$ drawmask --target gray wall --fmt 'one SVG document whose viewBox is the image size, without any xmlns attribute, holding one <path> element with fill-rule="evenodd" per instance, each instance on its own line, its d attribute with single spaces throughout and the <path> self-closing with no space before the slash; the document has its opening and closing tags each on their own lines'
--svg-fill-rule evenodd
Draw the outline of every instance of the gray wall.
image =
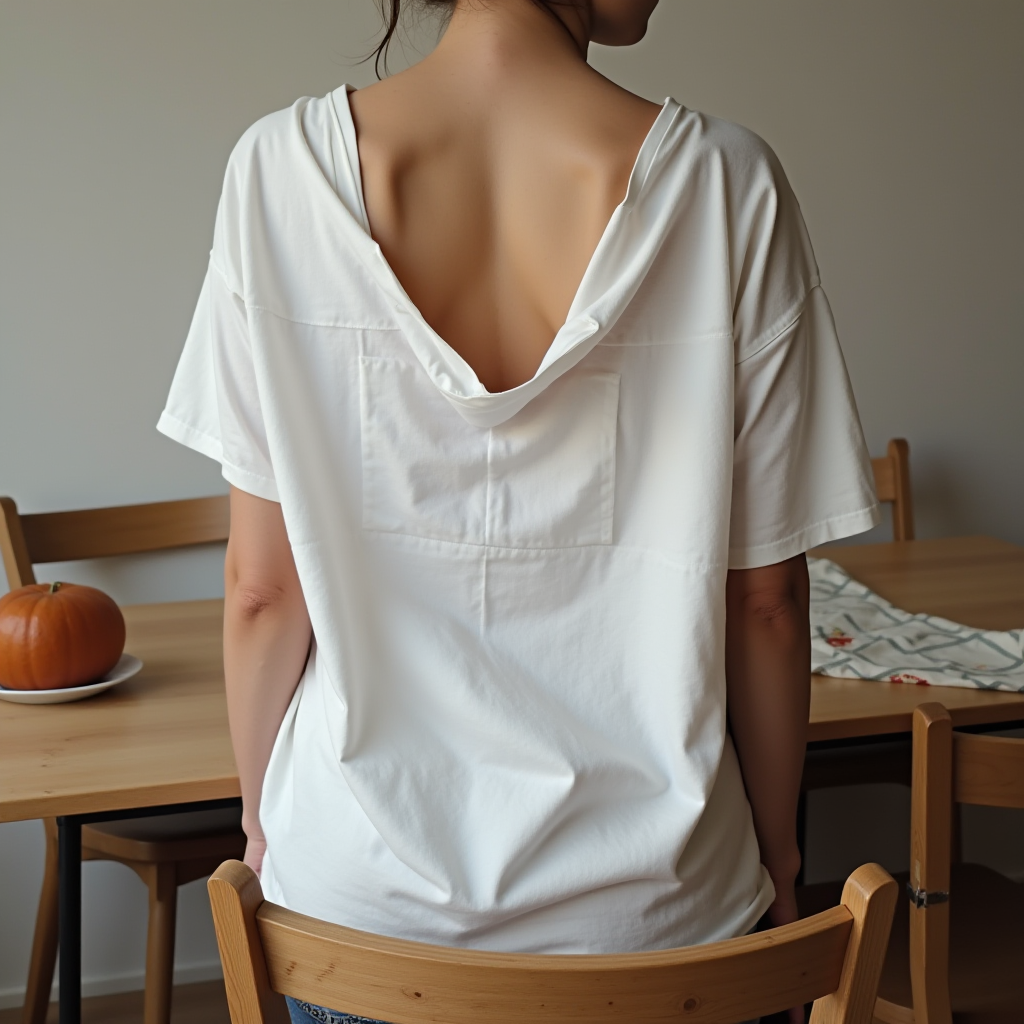
<svg viewBox="0 0 1024 1024">
<path fill-rule="evenodd" d="M 1016 0 L 969 4 L 922 0 L 861 0 L 850 4 L 805 0 L 663 0 L 647 40 L 634 50 L 595 52 L 594 63 L 611 77 L 656 100 L 670 93 L 684 104 L 746 124 L 767 138 L 779 154 L 801 199 L 845 348 L 870 445 L 876 453 L 893 434 L 910 438 L 920 535 L 988 533 L 1024 544 L 1024 306 L 1020 169 L 1024 164 L 1024 7 Z M 224 162 L 235 139 L 255 118 L 304 94 L 323 94 L 344 80 L 365 85 L 372 73 L 351 59 L 364 53 L 377 25 L 370 0 L 267 2 L 232 0 L 3 0 L 0 10 L 0 432 L 0 489 L 29 511 L 201 495 L 224 490 L 215 465 L 159 436 L 153 429 L 184 337 L 205 265 Z M 141 981 L 145 902 L 142 884 L 117 864 L 85 866 L 86 990 L 132 987 Z M 903 795 L 854 790 L 815 803 L 811 872 L 825 877 L 872 857 L 896 869 L 906 863 Z M 0 825 L 0 1007 L 20 1000 L 39 876 L 40 825 Z M 44 576 L 94 582 L 124 602 L 214 595 L 221 589 L 218 554 L 124 560 L 105 566 L 50 567 Z M 178 958 L 181 979 L 213 976 L 217 960 L 201 882 L 182 889 Z M 984 815 L 969 822 L 968 851 L 1020 872 L 1020 819 Z M 890 825 L 859 835 L 856 824 L 870 818 Z"/>
</svg>

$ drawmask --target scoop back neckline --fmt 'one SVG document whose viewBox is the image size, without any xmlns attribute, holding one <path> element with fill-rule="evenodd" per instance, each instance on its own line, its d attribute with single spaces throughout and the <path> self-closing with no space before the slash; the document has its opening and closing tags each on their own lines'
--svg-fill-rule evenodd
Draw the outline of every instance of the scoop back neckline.
<svg viewBox="0 0 1024 1024">
<path fill-rule="evenodd" d="M 598 274 L 608 241 L 641 194 L 653 162 L 681 106 L 672 97 L 666 97 L 642 142 L 633 161 L 624 197 L 613 209 L 583 273 L 564 321 L 555 333 L 533 375 L 514 387 L 494 392 L 486 389 L 473 368 L 429 323 L 405 289 L 371 232 L 365 198 L 358 140 L 349 98 L 357 88 L 347 83 L 330 93 L 347 166 L 359 208 L 357 222 L 373 253 L 371 259 L 376 271 L 382 271 L 393 295 L 405 310 L 429 335 L 441 352 L 477 385 L 467 397 L 498 399 L 513 395 L 532 385 L 567 349 L 558 343 L 566 341 L 565 335 L 577 334 L 590 335 L 601 325 L 585 313 L 596 296 L 588 300 L 587 287 Z M 572 331 L 574 324 L 583 330 Z M 586 339 L 580 336 L 575 343 Z"/>
</svg>

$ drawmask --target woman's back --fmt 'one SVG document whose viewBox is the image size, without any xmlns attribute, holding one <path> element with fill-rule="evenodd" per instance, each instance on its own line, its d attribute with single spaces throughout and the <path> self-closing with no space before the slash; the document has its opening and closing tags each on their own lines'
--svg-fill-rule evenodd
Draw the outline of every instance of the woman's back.
<svg viewBox="0 0 1024 1024">
<path fill-rule="evenodd" d="M 351 104 L 358 134 L 364 196 L 372 232 L 404 288 L 430 324 L 472 367 L 490 392 L 505 391 L 530 380 L 562 323 L 613 210 L 623 199 L 635 158 L 660 109 L 603 78 L 584 62 L 570 30 L 542 7 L 524 3 L 458 9 L 438 49 L 413 68 L 352 95 Z"/>
</svg>

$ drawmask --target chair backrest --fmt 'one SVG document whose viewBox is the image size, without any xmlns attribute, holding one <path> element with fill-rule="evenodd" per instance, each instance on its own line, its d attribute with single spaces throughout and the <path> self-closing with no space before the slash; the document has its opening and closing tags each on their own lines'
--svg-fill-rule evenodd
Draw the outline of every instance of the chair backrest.
<svg viewBox="0 0 1024 1024">
<path fill-rule="evenodd" d="M 951 1020 L 948 974 L 949 944 L 949 899 L 952 837 L 952 809 L 954 802 L 1024 809 L 1024 739 L 954 733 L 949 712 L 938 702 L 917 706 L 913 720 L 913 769 L 911 821 L 910 923 L 911 979 L 915 1007 L 928 1007 L 928 1020 Z"/>
<path fill-rule="evenodd" d="M 888 443 L 886 456 L 872 459 L 875 488 L 880 501 L 892 503 L 892 520 L 894 541 L 914 540 L 914 522 L 909 469 L 909 445 L 905 439 L 891 439 Z"/>
<path fill-rule="evenodd" d="M 239 861 L 227 861 L 210 877 L 209 888 L 232 1024 L 261 1024 L 270 1018 L 275 992 L 361 1016 L 401 1024 L 622 1024 L 662 1024 L 673 1019 L 704 1024 L 736 1022 L 817 999 L 811 1024 L 870 1024 L 896 898 L 896 883 L 879 865 L 865 865 L 847 880 L 841 905 L 816 916 L 763 933 L 691 948 L 603 956 L 510 954 L 441 947 L 378 936 L 315 920 L 264 901 L 258 877 Z"/>
<path fill-rule="evenodd" d="M 35 582 L 33 563 L 76 560 L 146 552 L 227 540 L 230 519 L 228 496 L 216 496 L 196 499 L 61 512 L 21 515 L 12 499 L 0 496 L 0 549 L 9 586 L 12 590 Z"/>
</svg>

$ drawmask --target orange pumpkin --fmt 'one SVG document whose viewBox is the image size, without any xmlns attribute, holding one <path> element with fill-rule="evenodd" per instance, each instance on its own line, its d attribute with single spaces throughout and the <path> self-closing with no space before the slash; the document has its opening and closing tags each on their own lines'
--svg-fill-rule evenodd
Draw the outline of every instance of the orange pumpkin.
<svg viewBox="0 0 1024 1024">
<path fill-rule="evenodd" d="M 0 685 L 13 689 L 38 690 L 79 686 L 98 680 L 111 670 L 122 654 L 125 640 L 125 623 L 120 609 L 108 595 L 92 587 L 63 583 L 24 586 L 0 598 Z"/>
</svg>

